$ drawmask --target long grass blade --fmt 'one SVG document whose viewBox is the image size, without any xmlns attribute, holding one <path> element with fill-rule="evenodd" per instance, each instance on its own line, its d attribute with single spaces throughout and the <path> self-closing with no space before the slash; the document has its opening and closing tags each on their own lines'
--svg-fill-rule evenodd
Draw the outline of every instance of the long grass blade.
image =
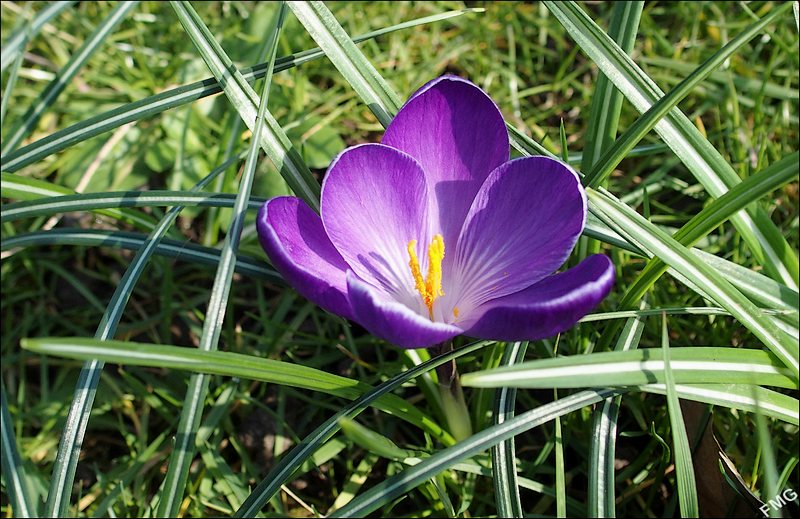
<svg viewBox="0 0 800 519">
<path fill-rule="evenodd" d="M 649 383 L 664 383 L 666 366 L 658 353 L 651 349 L 634 349 L 625 351 L 602 352 L 535 360 L 509 366 L 467 373 L 462 376 L 462 384 L 467 387 L 581 388 L 592 387 L 642 385 Z M 796 389 L 799 383 L 792 376 L 792 370 L 784 366 L 770 354 L 762 350 L 724 347 L 692 347 L 671 347 L 671 371 L 676 383 L 686 384 L 699 383 L 725 383 L 744 382 Z"/>
<path fill-rule="evenodd" d="M 675 387 L 676 381 L 671 368 L 669 341 L 666 314 L 662 319 L 662 353 L 663 359 L 668 412 L 670 420 L 673 442 L 673 447 L 680 512 L 682 517 L 699 517 L 697 492 L 692 457 L 692 450 L 689 444 L 687 433 Z"/>
<path fill-rule="evenodd" d="M 604 401 L 601 407 L 595 410 L 592 428 L 592 439 L 589 458 L 588 513 L 590 517 L 615 517 L 616 508 L 615 491 L 615 453 L 617 430 L 617 422 L 622 396 L 615 396 Z M 639 344 L 644 327 L 644 316 L 640 315 L 628 319 L 616 344 L 614 351 L 627 351 L 637 349 Z"/>
<path fill-rule="evenodd" d="M 524 517 L 520 498 L 516 459 L 515 441 L 513 437 L 500 443 L 492 448 L 492 469 L 497 513 L 499 517 L 512 517 L 519 518 Z M 494 424 L 500 424 L 514 417 L 516 400 L 516 388 L 503 386 L 496 393 L 493 412 Z M 509 366 L 521 362 L 524 358 L 528 346 L 528 342 L 517 342 L 507 344 L 500 362 L 500 366 Z"/>
<path fill-rule="evenodd" d="M 800 425 L 800 402 L 795 398 L 777 391 L 748 384 L 675 384 L 675 392 L 679 398 L 691 400 L 755 413 L 760 412 L 766 415 L 794 425 Z M 639 390 L 650 393 L 666 395 L 666 384 L 650 384 L 638 387 Z"/>
<path fill-rule="evenodd" d="M 353 418 L 383 395 L 387 394 L 407 382 L 463 355 L 470 354 L 491 344 L 490 342 L 482 341 L 449 352 L 431 359 L 393 377 L 357 399 L 327 420 L 306 437 L 290 452 L 286 454 L 254 490 L 236 513 L 234 517 L 253 517 L 278 491 L 319 447 L 327 441 L 339 430 L 341 417 Z M 455 444 L 451 437 L 447 445 Z"/>
<path fill-rule="evenodd" d="M 365 56 L 356 46 L 323 2 L 319 1 L 296 1 L 289 4 L 294 14 L 303 25 L 311 36 L 384 127 L 388 125 L 401 105 L 400 99 Z"/>
<path fill-rule="evenodd" d="M 582 171 L 588 172 L 599 159 L 602 153 L 608 149 L 615 140 L 623 98 L 621 93 L 608 78 L 605 74 L 600 73 L 595 85 L 591 103 L 590 114 L 582 157 L 580 165 Z M 608 33 L 611 38 L 618 43 L 621 49 L 628 54 L 632 51 L 634 44 L 644 3 L 643 1 L 618 2 L 614 7 Z"/>
<path fill-rule="evenodd" d="M 76 211 L 97 211 L 103 209 L 115 208 L 173 206 L 217 207 L 221 208 L 233 206 L 236 198 L 234 194 L 165 190 L 103 192 L 68 195 L 51 197 L 30 201 L 17 202 L 4 205 L 0 221 L 4 223 L 20 219 Z M 248 201 L 247 210 L 257 210 L 264 202 L 265 198 L 253 197 Z"/>
<path fill-rule="evenodd" d="M 363 517 L 411 490 L 448 468 L 489 448 L 504 440 L 543 424 L 551 420 L 600 401 L 623 391 L 618 389 L 604 389 L 583 391 L 555 401 L 519 415 L 501 424 L 494 425 L 477 433 L 453 446 L 438 452 L 414 466 L 379 483 L 334 513 L 329 517 Z"/>
<path fill-rule="evenodd" d="M 209 351 L 163 344 L 148 344 L 119 341 L 101 341 L 93 338 L 73 337 L 69 338 L 28 338 L 21 342 L 23 348 L 39 353 L 80 360 L 94 359 L 129 366 L 146 366 L 185 370 L 190 372 L 260 381 L 326 393 L 334 396 L 354 400 L 375 388 L 357 380 L 301 365 L 229 352 Z M 374 407 L 415 425 L 446 445 L 455 444 L 454 439 L 427 415 L 403 399 L 391 394 L 384 394 L 375 403 Z"/>
<path fill-rule="evenodd" d="M 23 27 L 11 34 L 3 43 L 0 52 L 0 72 L 4 71 L 8 65 L 16 61 L 18 56 L 22 54 L 26 40 L 29 40 L 38 34 L 42 27 L 65 10 L 71 7 L 76 2 L 72 1 L 52 2 L 41 10 L 28 25 L 28 28 Z"/>
<path fill-rule="evenodd" d="M 3 171 L 12 173 L 24 167 L 88 139 L 119 127 L 130 122 L 152 117 L 167 110 L 222 92 L 222 88 L 215 78 L 208 78 L 157 94 L 116 108 L 84 120 L 0 157 L 0 167 Z M 481 8 L 467 8 L 419 18 L 367 33 L 353 38 L 354 43 L 360 43 L 396 31 L 452 18 L 473 12 L 482 12 Z M 274 68 L 275 72 L 284 71 L 324 56 L 322 50 L 314 48 L 277 59 Z M 261 64 L 241 71 L 243 77 L 250 83 L 265 76 L 267 72 L 267 64 Z"/>
<path fill-rule="evenodd" d="M 688 279 L 729 312 L 758 338 L 791 370 L 794 378 L 798 378 L 798 346 L 794 339 L 781 330 L 733 286 L 709 265 L 701 261 L 671 237 L 634 211 L 611 196 L 591 189 L 586 190 L 595 210 L 604 214 L 604 220 L 608 225 L 616 228 L 617 232 L 637 241 L 653 255 L 658 257 Z"/>
<path fill-rule="evenodd" d="M 708 234 L 738 211 L 772 191 L 796 179 L 800 166 L 800 155 L 796 152 L 749 177 L 726 193 L 709 204 L 671 237 L 686 247 L 690 247 Z M 664 262 L 656 258 L 649 263 L 636 280 L 627 290 L 620 303 L 623 308 L 632 304 L 643 296 L 646 292 L 668 268 Z"/>
<path fill-rule="evenodd" d="M 61 228 L 48 231 L 40 231 L 4 238 L 0 244 L 0 250 L 11 250 L 17 247 L 48 246 L 57 244 L 92 247 L 114 247 L 129 250 L 138 250 L 147 240 L 147 235 L 118 231 Z M 162 239 L 156 246 L 155 253 L 159 255 L 193 262 L 214 267 L 219 264 L 221 253 L 219 249 L 201 246 L 187 242 L 168 239 Z M 272 283 L 284 284 L 282 277 L 267 265 L 265 260 L 244 255 L 237 255 L 236 272 Z"/>
<path fill-rule="evenodd" d="M 668 93 L 662 97 L 654 104 L 625 131 L 613 145 L 605 148 L 605 152 L 592 168 L 582 167 L 585 173 L 584 184 L 590 187 L 595 187 L 601 184 L 640 141 L 648 133 L 683 99 L 698 85 L 702 82 L 727 59 L 762 31 L 768 25 L 784 14 L 785 9 L 775 9 L 749 26 L 708 59 Z"/>
<path fill-rule="evenodd" d="M 69 504 L 70 493 L 63 490 L 72 488 L 72 486 L 80 452 L 104 362 L 96 359 L 86 361 L 81 370 L 57 453 L 47 505 L 49 515 L 63 517 Z M 176 219 L 183 207 L 177 206 L 168 211 L 146 239 L 142 240 L 131 263 L 116 288 L 104 312 L 95 334 L 96 339 L 102 341 L 113 338 L 128 302 L 135 286 L 153 254 L 157 251 L 162 239 Z M 193 191 L 197 191 L 205 187 L 218 175 L 226 169 L 227 164 L 223 164 L 194 186 Z"/>
<path fill-rule="evenodd" d="M 6 198 L 14 198 L 23 200 L 33 200 L 77 194 L 74 190 L 42 180 L 6 173 L 0 173 L 0 194 Z M 150 231 L 155 227 L 156 220 L 150 216 L 137 211 L 126 209 L 107 208 L 109 209 L 98 209 L 96 213 L 129 223 L 141 230 Z M 5 215 L 5 208 L 13 205 L 7 203 L 3 208 L 3 218 Z"/>
<path fill-rule="evenodd" d="M 0 381 L 0 450 L 2 454 L 0 458 L 5 488 L 5 493 L 9 500 L 11 511 L 14 517 L 38 517 L 38 512 L 36 504 L 32 499 L 30 490 L 28 486 L 28 478 L 18 450 L 12 419 L 8 407 L 4 381 Z"/>
<path fill-rule="evenodd" d="M 66 65 L 57 73 L 55 79 L 47 86 L 38 99 L 27 111 L 20 122 L 5 136 L 1 154 L 5 155 L 15 149 L 22 140 L 34 129 L 40 118 L 55 101 L 60 94 L 87 61 L 100 47 L 111 32 L 124 17 L 134 8 L 138 5 L 138 1 L 119 2 L 114 8 L 70 59 Z"/>
<path fill-rule="evenodd" d="M 198 349 L 205 352 L 217 350 L 223 321 L 226 313 L 231 284 L 236 262 L 236 255 L 255 173 L 259 147 L 262 143 L 262 135 L 266 127 L 268 95 L 271 84 L 271 75 L 267 75 L 257 112 L 253 121 L 245 121 L 254 132 L 233 210 L 233 216 L 221 250 L 220 260 L 211 293 Z M 205 374 L 193 374 L 190 378 L 182 409 L 176 437 L 158 504 L 157 515 L 164 517 L 176 516 L 184 493 L 189 474 L 189 469 L 196 447 L 194 439 L 201 419 L 210 378 Z M 236 84 L 250 87 L 223 53 L 211 34 L 188 2 L 172 2 L 173 7 L 186 31 L 228 94 L 234 89 L 229 85 Z M 273 67 L 277 45 L 277 40 L 283 21 L 285 7 L 282 3 L 272 25 L 270 71 Z M 268 152 L 276 153 L 275 137 L 280 134 L 272 127 L 273 139 L 264 140 Z M 272 159 L 278 169 L 283 171 L 283 157 L 276 155 Z M 241 105 L 237 105 L 237 101 L 252 103 L 252 99 L 239 98 L 232 101 L 242 115 Z M 292 173 L 284 173 L 288 177 L 293 177 L 294 167 L 286 165 Z M 297 192 L 302 193 L 302 185 L 296 184 Z M 225 75 L 232 75 L 235 81 L 228 81 Z M 287 157 L 287 162 L 293 161 Z"/>
<path fill-rule="evenodd" d="M 584 51 L 613 82 L 640 113 L 644 113 L 665 95 L 657 86 L 586 14 L 575 2 L 546 2 L 545 4 Z M 741 181 L 739 177 L 718 151 L 676 106 L 655 125 L 655 130 L 710 194 L 717 198 Z M 732 221 L 755 255 L 771 275 L 796 290 L 798 286 L 798 261 L 797 256 L 765 212 L 759 208 L 749 208 L 746 213 L 739 213 L 733 217 Z M 789 3 L 777 8 L 789 8 Z"/>
</svg>

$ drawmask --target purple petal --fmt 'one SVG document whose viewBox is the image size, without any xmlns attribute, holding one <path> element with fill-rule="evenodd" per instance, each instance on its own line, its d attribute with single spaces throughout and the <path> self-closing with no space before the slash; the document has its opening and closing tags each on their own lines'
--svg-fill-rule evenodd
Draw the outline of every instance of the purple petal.
<svg viewBox="0 0 800 519">
<path fill-rule="evenodd" d="M 269 200 L 260 209 L 257 220 L 257 229 L 260 242 L 276 269 L 299 293 L 328 311 L 349 318 L 353 318 L 347 296 L 346 271 L 350 268 L 328 239 L 319 216 L 300 199 L 286 196 Z"/>
<path fill-rule="evenodd" d="M 552 336 L 570 328 L 604 299 L 614 284 L 615 272 L 611 262 L 605 255 L 592 255 L 575 267 L 564 272 L 551 276 L 520 292 L 490 301 L 475 310 L 476 315 L 467 317 L 461 325 L 467 329 L 466 334 L 474 337 L 507 341 L 534 340 Z"/>
<path fill-rule="evenodd" d="M 453 325 L 432 321 L 422 316 L 361 280 L 351 270 L 347 274 L 348 293 L 356 321 L 374 335 L 403 348 L 421 348 L 433 346 L 460 334 L 464 331 Z"/>
<path fill-rule="evenodd" d="M 423 171 L 414 159 L 401 151 L 378 144 L 366 144 L 347 149 L 334 160 L 323 183 L 321 206 L 322 221 L 329 238 L 344 259 L 361 279 L 384 291 L 408 306 L 422 304 L 409 265 L 408 245 L 411 240 L 417 240 L 417 255 L 424 271 L 427 266 L 426 251 L 431 239 L 429 197 Z"/>
<path fill-rule="evenodd" d="M 405 151 L 419 162 L 428 178 L 429 186 L 436 199 L 437 216 L 445 244 L 455 243 L 471 203 L 490 172 L 509 159 L 509 140 L 501 112 L 488 95 L 472 83 L 456 76 L 443 76 L 428 83 L 415 93 L 401 109 L 386 130 L 381 143 Z M 451 263 L 445 255 L 445 265 Z"/>
<path fill-rule="evenodd" d="M 451 291 L 450 302 L 457 304 L 464 315 L 489 300 L 517 292 L 532 285 L 557 270 L 569 255 L 584 226 L 586 213 L 586 197 L 576 173 L 564 163 L 544 157 L 527 157 L 507 162 L 492 172 L 477 195 L 464 224 L 455 253 L 453 275 L 455 291 Z"/>
</svg>

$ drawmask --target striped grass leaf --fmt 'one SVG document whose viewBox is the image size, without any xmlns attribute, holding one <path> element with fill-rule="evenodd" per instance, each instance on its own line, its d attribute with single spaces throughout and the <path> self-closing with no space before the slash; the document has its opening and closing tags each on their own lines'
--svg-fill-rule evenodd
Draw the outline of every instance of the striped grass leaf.
<svg viewBox="0 0 800 519">
<path fill-rule="evenodd" d="M 3 88 L 3 95 L 0 104 L 0 129 L 4 128 L 8 106 L 11 95 L 14 90 L 19 75 L 19 71 L 22 63 L 24 54 L 20 52 L 12 59 L 13 64 L 8 76 L 6 83 Z M 23 39 L 20 44 L 20 48 L 24 48 L 31 36 L 31 30 L 32 28 L 30 23 L 24 22 L 22 28 Z M 1 65 L 5 69 L 6 63 L 4 57 Z M 3 45 L 3 54 L 6 49 Z"/>
<path fill-rule="evenodd" d="M 321 1 L 299 1 L 288 4 L 295 16 L 346 80 L 366 104 L 383 126 L 387 126 L 401 106 L 401 101 L 397 95 L 350 38 L 330 11 Z"/>
<path fill-rule="evenodd" d="M 213 77 L 162 92 L 119 107 L 86 119 L 0 157 L 0 166 L 4 172 L 13 172 L 90 138 L 115 129 L 128 123 L 152 117 L 165 111 L 222 92 L 220 84 Z M 354 37 L 353 42 L 358 43 L 392 32 L 456 17 L 471 12 L 481 12 L 483 9 L 461 9 L 415 19 Z M 320 49 L 311 49 L 277 59 L 274 68 L 275 72 L 283 71 L 324 56 Z M 252 82 L 265 76 L 267 71 L 267 64 L 263 64 L 240 71 L 247 81 Z"/>
<path fill-rule="evenodd" d="M 519 518 L 524 517 L 520 497 L 516 460 L 515 442 L 513 437 L 499 443 L 491 449 L 493 482 L 498 517 L 512 517 Z M 516 400 L 516 387 L 503 386 L 496 391 L 492 414 L 494 425 L 500 424 L 514 417 Z M 510 366 L 523 361 L 528 345 L 528 341 L 521 342 L 507 343 L 500 362 L 500 366 Z"/>
<path fill-rule="evenodd" d="M 49 199 L 53 197 L 59 197 L 77 194 L 74 190 L 42 180 L 6 173 L 0 173 L 0 195 L 3 197 L 24 200 L 32 200 Z M 129 223 L 142 230 L 151 231 L 155 224 L 155 219 L 139 212 L 123 209 L 117 209 L 118 206 L 111 206 L 106 209 L 101 209 L 96 212 L 111 218 Z M 4 204 L 0 217 L 6 222 L 6 208 L 11 208 L 14 215 L 13 204 Z M 56 205 L 53 211 L 41 214 L 52 214 L 61 212 Z"/>
<path fill-rule="evenodd" d="M 52 515 L 63 516 L 66 512 L 69 502 L 70 494 L 64 489 L 71 489 L 84 436 L 104 363 L 92 358 L 84 364 L 79 375 L 79 381 L 75 389 L 56 457 L 47 504 L 47 511 Z M 135 286 L 153 254 L 157 251 L 163 237 L 168 232 L 183 207 L 177 206 L 167 212 L 147 238 L 142 240 L 130 265 L 126 270 L 108 304 L 103 311 L 103 316 L 94 337 L 102 342 L 113 337 Z M 226 167 L 218 167 L 193 188 L 194 193 L 205 187 L 218 175 L 224 171 Z"/>
<path fill-rule="evenodd" d="M 399 373 L 380 385 L 368 391 L 328 419 L 305 438 L 293 449 L 285 455 L 253 491 L 239 510 L 235 512 L 235 517 L 251 517 L 258 513 L 261 509 L 311 456 L 319 447 L 330 439 L 340 428 L 340 420 L 343 416 L 352 419 L 367 407 L 403 384 L 463 355 L 472 353 L 493 343 L 485 341 L 480 341 L 428 360 L 404 372 Z M 441 431 L 446 436 L 440 439 L 446 445 L 452 445 L 456 442 L 448 433 Z"/>
<path fill-rule="evenodd" d="M 52 2 L 38 12 L 34 18 L 26 25 L 29 27 L 23 27 L 13 32 L 3 43 L 0 52 L 0 72 L 4 71 L 8 65 L 16 61 L 23 52 L 26 41 L 30 40 L 37 35 L 44 25 L 74 4 L 74 1 Z"/>
<path fill-rule="evenodd" d="M 659 354 L 652 349 L 635 349 L 633 350 L 604 352 L 536 360 L 505 367 L 467 373 L 462 376 L 463 386 L 471 387 L 577 388 L 613 386 L 636 386 L 651 383 L 665 383 L 665 365 Z M 729 383 L 742 382 L 794 389 L 798 388 L 797 379 L 792 377 L 792 371 L 764 350 L 723 347 L 693 347 L 671 347 L 671 369 L 676 382 L 682 384 L 705 383 Z"/>
<path fill-rule="evenodd" d="M 585 173 L 584 186 L 597 187 L 607 178 L 638 143 L 684 98 L 732 55 L 747 43 L 763 31 L 766 26 L 784 14 L 789 4 L 773 10 L 765 16 L 750 25 L 693 71 L 673 89 L 654 104 L 625 131 L 613 145 L 606 147 L 602 156 L 592 168 L 582 167 Z"/>
<path fill-rule="evenodd" d="M 211 353 L 217 349 L 227 308 L 238 248 L 255 173 L 259 146 L 263 145 L 278 169 L 283 171 L 286 163 L 294 163 L 284 175 L 290 184 L 290 177 L 296 181 L 294 186 L 304 198 L 314 195 L 294 174 L 298 165 L 305 167 L 299 157 L 295 160 L 290 156 L 291 148 L 276 121 L 271 128 L 272 136 L 262 141 L 262 135 L 267 133 L 267 104 L 278 39 L 284 18 L 285 4 L 281 3 L 271 29 L 269 70 L 253 121 L 244 120 L 253 131 L 253 138 L 249 149 L 234 206 L 232 219 L 222 246 L 220 258 L 210 296 L 198 350 Z M 157 515 L 164 517 L 177 516 L 188 478 L 190 466 L 195 453 L 194 439 L 201 420 L 210 378 L 204 372 L 191 375 L 181 412 L 178 428 L 158 504 Z M 252 107 L 253 100 L 244 91 L 251 88 L 236 69 L 188 2 L 173 2 L 172 5 L 187 33 L 243 118 L 246 110 Z M 228 81 L 225 75 L 233 75 L 233 81 Z M 275 143 L 282 135 L 285 142 Z"/>
<path fill-rule="evenodd" d="M 555 469 L 556 503 L 556 517 L 563 518 L 567 516 L 566 493 L 566 483 L 563 438 L 561 420 L 559 415 L 554 420 L 554 436 L 553 436 L 555 456 L 554 471 Z M 558 391 L 554 389 L 553 393 L 556 400 L 558 399 Z"/>
<path fill-rule="evenodd" d="M 616 508 L 615 489 L 615 453 L 617 430 L 617 422 L 622 396 L 618 395 L 603 401 L 602 406 L 598 407 L 594 412 L 590 450 L 588 477 L 588 512 L 590 517 L 615 517 Z M 615 346 L 615 351 L 628 351 L 637 349 L 644 329 L 645 320 L 642 314 L 628 319 Z"/>
<path fill-rule="evenodd" d="M 75 211 L 100 211 L 115 208 L 174 206 L 185 206 L 228 208 L 232 207 L 236 199 L 235 194 L 164 190 L 150 190 L 148 191 L 129 191 L 88 193 L 50 197 L 29 201 L 17 202 L 3 205 L 3 211 L 0 219 L 3 223 L 25 218 Z M 253 197 L 248 201 L 247 210 L 257 210 L 264 202 L 265 198 Z M 118 211 L 113 214 L 121 219 L 124 215 Z"/>
<path fill-rule="evenodd" d="M 689 248 L 741 209 L 765 195 L 796 179 L 800 167 L 799 154 L 796 152 L 772 164 L 758 173 L 747 178 L 720 197 L 714 200 L 692 218 L 671 237 L 683 245 Z M 649 263 L 636 280 L 627 290 L 620 303 L 623 308 L 640 299 L 644 294 L 667 269 L 666 264 L 656 257 Z"/>
<path fill-rule="evenodd" d="M 410 491 L 445 470 L 507 439 L 564 415 L 600 401 L 623 391 L 619 389 L 603 389 L 582 391 L 518 415 L 501 424 L 493 425 L 454 445 L 436 453 L 412 467 L 380 482 L 345 506 L 333 513 L 328 517 L 363 517 Z"/>
<path fill-rule="evenodd" d="M 677 484 L 679 506 L 681 517 L 699 517 L 697 490 L 691 450 L 675 385 L 676 381 L 671 366 L 671 358 L 666 315 L 662 316 L 662 354 L 668 413 L 672 432 L 674 460 Z"/>
<path fill-rule="evenodd" d="M 226 96 L 250 130 L 254 132 L 258 106 L 258 96 L 242 74 L 235 66 L 232 61 L 188 2 L 170 2 L 188 35 L 217 81 L 221 85 Z M 264 118 L 266 127 L 262 133 L 260 144 L 268 156 L 295 194 L 307 202 L 315 210 L 319 210 L 319 199 L 320 187 L 301 157 L 269 110 L 267 109 Z M 272 70 L 273 66 L 268 66 L 266 70 Z"/>
<path fill-rule="evenodd" d="M 794 311 L 795 315 L 798 309 L 798 302 L 800 298 L 797 291 L 764 275 L 717 256 L 698 249 L 692 249 L 692 253 L 701 261 L 707 263 L 740 290 L 754 301 L 767 307 L 789 310 Z M 675 269 L 670 269 L 671 274 Z"/>
<path fill-rule="evenodd" d="M 614 142 L 617 132 L 623 97 L 621 93 L 607 77 L 601 73 L 596 81 L 592 97 L 588 126 L 580 165 L 581 171 L 588 172 L 601 156 Z M 644 4 L 643 0 L 642 1 L 618 2 L 614 6 L 608 32 L 609 37 L 618 43 L 621 49 L 629 54 L 633 49 Z"/>
<path fill-rule="evenodd" d="M 0 459 L 4 483 L 4 492 L 10 503 L 10 511 L 16 517 L 37 517 L 39 513 L 37 505 L 32 498 L 28 483 L 28 477 L 17 448 L 17 444 L 12 420 L 8 407 L 4 381 L 0 381 L 0 451 L 2 455 Z"/>
<path fill-rule="evenodd" d="M 767 416 L 780 420 L 793 425 L 800 425 L 800 415 L 798 411 L 800 404 L 797 399 L 777 391 L 750 384 L 735 384 L 675 384 L 675 391 L 679 398 L 756 413 L 760 412 Z M 641 391 L 655 394 L 666 395 L 666 384 L 649 384 L 637 387 Z"/>
<path fill-rule="evenodd" d="M 660 315 L 665 312 L 668 315 L 731 315 L 728 311 L 719 307 L 661 307 L 648 309 L 605 312 L 588 314 L 579 320 L 579 322 L 593 322 L 617 319 L 624 319 L 642 317 L 653 315 Z M 783 310 L 761 309 L 766 315 L 783 315 L 793 311 L 790 310 Z"/>
<path fill-rule="evenodd" d="M 91 247 L 113 247 L 136 251 L 148 240 L 147 236 L 139 233 L 85 229 L 60 228 L 47 231 L 30 232 L 6 238 L 0 242 L 0 250 L 7 251 L 20 247 L 62 245 L 69 245 Z M 154 253 L 162 256 L 189 261 L 202 265 L 216 267 L 220 261 L 220 249 L 201 246 L 184 241 L 163 239 L 156 244 Z M 265 260 L 241 254 L 237 256 L 236 272 L 272 283 L 284 284 L 282 277 L 266 264 Z"/>
<path fill-rule="evenodd" d="M 55 77 L 48 85 L 33 105 L 31 105 L 22 118 L 9 132 L 4 138 L 1 153 L 5 155 L 17 148 L 18 144 L 33 131 L 40 118 L 55 101 L 60 94 L 88 60 L 102 45 L 110 33 L 129 12 L 138 5 L 138 1 L 117 2 L 115 7 L 81 46 L 70 58 L 66 65 L 56 73 Z"/>
<path fill-rule="evenodd" d="M 664 94 L 658 87 L 586 14 L 575 2 L 546 2 L 545 4 L 584 51 L 613 82 L 631 104 L 641 113 L 646 113 Z M 742 180 L 714 146 L 710 143 L 678 108 L 674 108 L 655 125 L 655 130 L 709 193 L 716 199 Z M 770 274 L 794 289 L 798 288 L 798 258 L 780 232 L 763 209 L 752 207 L 732 217 L 732 222 L 758 259 Z"/>
<path fill-rule="evenodd" d="M 149 344 L 119 341 L 102 341 L 90 338 L 73 337 L 69 338 L 27 338 L 22 343 L 23 348 L 38 353 L 79 360 L 95 359 L 127 366 L 144 366 L 183 370 L 191 372 L 254 380 L 321 392 L 334 396 L 354 400 L 371 391 L 373 386 L 346 377 L 335 375 L 316 369 L 296 364 L 229 352 L 213 351 L 202 351 L 198 349 L 160 344 Z M 455 441 L 435 421 L 401 398 L 382 392 L 374 402 L 376 407 L 422 429 L 447 445 L 452 445 Z M 476 343 L 475 348 L 484 347 L 485 343 Z M 426 365 L 426 372 L 434 363 Z"/>
<path fill-rule="evenodd" d="M 768 500 L 780 494 L 784 487 L 779 486 L 779 477 L 773 445 L 773 440 L 764 414 L 757 407 L 755 414 L 756 430 L 761 457 L 763 461 L 763 477 L 764 481 L 761 496 Z M 778 508 L 769 506 L 769 517 L 783 517 Z M 754 400 L 758 401 L 754 395 Z"/>
<path fill-rule="evenodd" d="M 712 298 L 718 304 L 727 310 L 767 346 L 792 372 L 794 378 L 798 378 L 798 349 L 795 340 L 783 331 L 714 269 L 706 263 L 701 261 L 687 249 L 670 236 L 637 213 L 611 196 L 592 189 L 587 189 L 587 194 L 596 212 L 602 213 L 606 224 L 616 228 L 617 232 L 637 242 L 652 255 L 658 257 Z"/>
</svg>

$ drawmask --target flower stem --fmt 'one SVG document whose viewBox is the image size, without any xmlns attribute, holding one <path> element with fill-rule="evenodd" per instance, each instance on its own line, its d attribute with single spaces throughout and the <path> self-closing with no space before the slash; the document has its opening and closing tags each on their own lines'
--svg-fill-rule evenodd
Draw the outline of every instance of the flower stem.
<svg viewBox="0 0 800 519">
<path fill-rule="evenodd" d="M 464 397 L 455 361 L 454 360 L 436 367 L 439 389 L 442 399 L 442 406 L 449 431 L 458 442 L 472 436 L 472 428 L 470 420 L 470 415 Z M 450 340 L 439 345 L 438 355 L 444 354 L 453 350 L 453 345 Z"/>
</svg>

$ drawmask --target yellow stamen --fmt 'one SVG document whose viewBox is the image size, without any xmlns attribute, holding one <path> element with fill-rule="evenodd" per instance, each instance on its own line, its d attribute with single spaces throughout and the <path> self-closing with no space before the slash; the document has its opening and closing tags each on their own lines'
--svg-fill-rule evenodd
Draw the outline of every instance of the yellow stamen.
<svg viewBox="0 0 800 519">
<path fill-rule="evenodd" d="M 415 287 L 421 296 L 429 312 L 429 317 L 433 320 L 433 305 L 436 298 L 444 294 L 442 286 L 442 261 L 445 253 L 443 237 L 439 233 L 433 237 L 431 244 L 428 246 L 428 268 L 426 277 L 423 279 L 416 251 L 417 240 L 413 240 L 409 241 L 407 248 L 410 259 L 409 264 L 415 283 Z"/>
<path fill-rule="evenodd" d="M 458 307 L 454 307 L 453 310 L 453 314 L 455 318 L 458 318 L 459 316 L 459 312 L 460 312 Z"/>
</svg>

